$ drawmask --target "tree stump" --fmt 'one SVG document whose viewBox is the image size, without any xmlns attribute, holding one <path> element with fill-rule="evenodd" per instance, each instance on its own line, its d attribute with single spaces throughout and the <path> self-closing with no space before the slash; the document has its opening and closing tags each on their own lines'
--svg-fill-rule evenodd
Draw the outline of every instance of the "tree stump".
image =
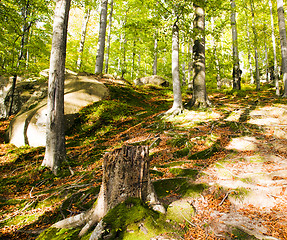
<svg viewBox="0 0 287 240">
<path fill-rule="evenodd" d="M 165 208 L 160 204 L 150 179 L 149 170 L 149 150 L 148 146 L 124 146 L 121 148 L 117 149 L 110 153 L 106 153 L 103 159 L 103 172 L 102 183 L 98 198 L 96 202 L 92 208 L 86 212 L 63 220 L 53 225 L 52 227 L 63 228 L 67 228 L 78 227 L 84 225 L 79 235 L 82 236 L 92 227 L 99 222 L 105 216 L 107 212 L 118 204 L 126 200 L 131 197 L 141 199 L 145 202 L 148 202 L 153 209 L 160 212 L 165 213 Z"/>
</svg>

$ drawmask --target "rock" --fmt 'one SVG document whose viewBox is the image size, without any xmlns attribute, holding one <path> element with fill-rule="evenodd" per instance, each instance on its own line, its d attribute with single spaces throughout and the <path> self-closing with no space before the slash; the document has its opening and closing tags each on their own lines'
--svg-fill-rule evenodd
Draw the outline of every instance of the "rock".
<svg viewBox="0 0 287 240">
<path fill-rule="evenodd" d="M 8 110 L 5 104 L 5 99 L 12 85 L 12 80 L 11 80 L 7 77 L 0 76 L 0 118 L 6 118 L 7 116 L 7 110 Z"/>
<path fill-rule="evenodd" d="M 143 85 L 151 84 L 154 85 L 167 87 L 169 86 L 169 82 L 163 78 L 159 76 L 155 75 L 150 76 L 136 79 L 134 80 L 134 84 L 138 86 Z"/>
<path fill-rule="evenodd" d="M 187 221 L 190 221 L 192 217 L 195 213 L 195 210 L 193 206 L 189 201 L 191 200 L 189 199 L 182 199 L 175 201 L 170 204 L 167 209 L 167 213 L 166 218 L 176 222 L 179 223 L 183 223 Z"/>
<path fill-rule="evenodd" d="M 232 86 L 232 79 L 224 78 L 222 78 L 219 83 L 219 86 L 220 88 L 223 87 L 231 88 Z"/>
<path fill-rule="evenodd" d="M 30 97 L 19 113 L 11 122 L 9 128 L 6 133 L 6 140 L 18 147 L 25 145 L 29 145 L 34 147 L 45 146 L 46 138 L 46 125 L 47 107 L 46 90 L 41 92 L 40 89 L 36 89 Z M 66 75 L 68 76 L 65 81 L 65 112 L 66 130 L 71 126 L 76 115 L 80 109 L 94 102 L 101 100 L 108 95 L 108 89 L 101 83 L 94 79 L 94 77 L 86 76 L 82 76 Z"/>
<path fill-rule="evenodd" d="M 65 76 L 71 78 L 71 76 L 72 76 L 76 77 L 78 74 L 68 69 L 66 69 L 65 72 Z M 48 78 L 49 76 L 49 69 L 44 69 L 46 70 L 42 70 L 39 74 L 41 77 L 45 77 Z"/>
</svg>

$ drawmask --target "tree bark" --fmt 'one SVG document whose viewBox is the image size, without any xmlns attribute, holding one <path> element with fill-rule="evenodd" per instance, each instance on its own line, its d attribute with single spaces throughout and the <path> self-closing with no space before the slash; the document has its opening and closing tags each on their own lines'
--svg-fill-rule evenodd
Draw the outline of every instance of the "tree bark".
<svg viewBox="0 0 287 240">
<path fill-rule="evenodd" d="M 255 77 L 256 83 L 256 89 L 257 91 L 260 90 L 260 77 L 259 68 L 258 45 L 258 37 L 255 24 L 255 17 L 253 4 L 253 0 L 250 0 L 250 4 L 252 17 L 252 28 L 254 36 L 254 44 L 255 60 L 256 78 Z"/>
<path fill-rule="evenodd" d="M 158 31 L 156 31 L 154 39 L 154 54 L 153 69 L 153 75 L 157 75 L 157 69 L 158 53 L 158 38 L 157 40 L 158 35 Z"/>
<path fill-rule="evenodd" d="M 108 0 L 102 0 L 101 5 L 100 17 L 99 32 L 98 43 L 96 60 L 95 73 L 97 74 L 101 74 L 103 71 L 104 56 L 105 50 L 105 42 L 106 32 L 107 16 L 107 12 Z"/>
<path fill-rule="evenodd" d="M 254 84 L 255 81 L 254 80 L 252 65 L 251 53 L 250 46 L 251 45 L 250 40 L 250 34 L 248 21 L 248 17 L 247 10 L 245 10 L 246 20 L 247 35 L 248 45 L 248 60 L 249 66 L 250 80 L 250 84 Z"/>
<path fill-rule="evenodd" d="M 285 20 L 283 4 L 283 0 L 277 0 L 277 4 L 278 20 L 279 29 L 280 37 L 281 50 L 282 64 L 282 68 L 281 66 L 283 76 L 284 90 L 284 92 L 283 97 L 287 97 L 287 44 L 286 33 Z"/>
<path fill-rule="evenodd" d="M 193 39 L 191 38 L 189 39 L 188 48 L 188 81 L 187 79 L 188 85 L 188 90 L 192 90 L 193 88 L 193 81 L 192 77 L 193 69 L 193 57 L 192 59 L 193 53 Z"/>
<path fill-rule="evenodd" d="M 235 0 L 231 0 L 231 10 L 232 8 L 231 17 L 232 36 L 232 40 L 233 58 L 233 89 L 241 90 L 240 75 L 240 68 L 239 61 L 238 46 L 237 33 L 236 14 L 236 9 Z"/>
<path fill-rule="evenodd" d="M 166 112 L 167 115 L 177 115 L 182 113 L 183 109 L 182 99 L 181 86 L 179 74 L 179 29 L 176 21 L 173 26 L 172 31 L 172 69 L 173 89 L 173 105 L 171 109 Z"/>
<path fill-rule="evenodd" d="M 274 75 L 275 81 L 276 95 L 278 96 L 280 95 L 279 82 L 278 65 L 277 60 L 276 43 L 275 35 L 274 30 L 273 10 L 272 2 L 273 1 L 269 0 L 270 16 L 270 21 L 272 33 L 272 44 L 273 48 L 274 66 Z"/>
<path fill-rule="evenodd" d="M 109 61 L 110 47 L 111 37 L 111 33 L 113 17 L 113 0 L 110 0 L 110 7 L 109 22 L 108 29 L 107 46 L 106 50 L 105 67 L 105 73 L 108 73 L 109 65 Z"/>
<path fill-rule="evenodd" d="M 46 147 L 44 160 L 43 161 L 42 166 L 48 167 L 56 176 L 62 163 L 66 156 L 65 146 L 64 119 L 64 90 L 65 68 L 66 49 L 67 33 L 68 21 L 70 5 L 71 0 L 57 0 L 56 4 L 53 28 L 52 50 L 51 51 L 49 77 L 48 88 L 47 119 Z"/>
<path fill-rule="evenodd" d="M 205 74 L 205 14 L 203 6 L 198 4 L 194 3 L 195 12 L 194 27 L 195 36 L 194 40 L 193 53 L 193 95 L 191 101 L 187 105 L 187 107 L 205 108 L 211 105 L 207 97 L 206 87 Z"/>
<path fill-rule="evenodd" d="M 185 44 L 183 40 L 182 47 L 182 65 L 181 63 L 182 69 L 182 85 L 186 85 L 186 69 L 185 54 Z"/>
<path fill-rule="evenodd" d="M 217 89 L 220 89 L 221 88 L 221 84 L 220 67 L 219 62 L 217 54 L 217 47 L 216 40 L 218 40 L 218 36 L 215 40 L 214 34 L 213 33 L 212 37 L 213 53 L 215 62 L 216 74 L 217 85 Z M 211 26 L 213 32 L 214 30 L 214 19 L 215 18 L 211 17 Z"/>
<path fill-rule="evenodd" d="M 22 8 L 21 14 L 23 21 L 22 32 L 20 49 L 18 57 L 16 69 L 16 73 L 13 76 L 13 80 L 11 88 L 10 103 L 8 114 L 8 116 L 11 116 L 13 114 L 14 96 L 15 91 L 16 87 L 17 79 L 19 72 L 21 64 L 21 61 L 27 57 L 27 50 L 25 50 L 25 48 L 28 43 L 28 38 L 31 25 L 27 20 L 30 14 L 30 1 L 28 0 L 27 1 L 25 4 Z M 27 60 L 26 63 L 27 65 Z"/>
<path fill-rule="evenodd" d="M 81 38 L 79 47 L 78 52 L 77 69 L 79 71 L 81 67 L 82 62 L 82 58 L 84 47 L 86 35 L 88 22 L 90 17 L 90 13 L 91 11 L 89 7 L 85 10 L 85 13 L 82 24 L 81 34 Z"/>
<path fill-rule="evenodd" d="M 81 237 L 92 227 L 96 224 L 99 223 L 109 210 L 113 208 L 118 204 L 126 200 L 131 197 L 135 198 L 139 198 L 151 205 L 154 210 L 165 213 L 164 207 L 160 204 L 150 179 L 149 170 L 149 153 L 148 146 L 123 146 L 123 147 L 106 154 L 103 159 L 103 172 L 101 188 L 96 203 L 91 209 L 84 213 L 68 218 L 56 223 L 51 227 L 62 228 L 72 228 L 82 226 L 84 226 L 79 234 Z"/>
</svg>

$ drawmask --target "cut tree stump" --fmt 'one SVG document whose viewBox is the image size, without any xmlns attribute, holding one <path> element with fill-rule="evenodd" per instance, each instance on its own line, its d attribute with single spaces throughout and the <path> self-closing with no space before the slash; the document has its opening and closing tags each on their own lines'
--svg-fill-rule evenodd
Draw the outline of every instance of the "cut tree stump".
<svg viewBox="0 0 287 240">
<path fill-rule="evenodd" d="M 103 160 L 103 175 L 101 188 L 96 202 L 92 208 L 86 212 L 63 220 L 54 224 L 52 227 L 61 228 L 72 228 L 82 226 L 84 226 L 79 234 L 81 237 L 92 227 L 96 224 L 99 223 L 109 210 L 115 207 L 115 206 L 131 197 L 134 198 L 139 198 L 148 203 L 154 210 L 165 213 L 165 209 L 158 199 L 151 181 L 149 173 L 149 150 L 148 146 L 124 146 L 121 148 L 117 149 L 110 153 L 105 153 Z M 92 237 L 100 234 L 98 232 L 103 230 L 99 226 L 94 230 L 98 233 L 93 233 L 90 239 L 98 239 L 94 238 Z M 102 222 L 100 224 L 102 227 Z"/>
</svg>

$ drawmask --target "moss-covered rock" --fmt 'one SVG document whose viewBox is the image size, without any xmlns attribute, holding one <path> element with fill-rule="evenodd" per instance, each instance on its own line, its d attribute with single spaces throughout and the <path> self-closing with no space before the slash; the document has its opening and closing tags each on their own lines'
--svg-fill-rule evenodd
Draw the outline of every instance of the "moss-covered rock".
<svg viewBox="0 0 287 240">
<path fill-rule="evenodd" d="M 189 202 L 188 199 L 181 199 L 176 201 L 175 201 L 170 204 L 167 209 L 167 213 L 166 218 L 176 222 L 179 223 L 183 223 L 187 221 L 190 221 L 192 217 L 195 213 L 195 209 L 193 207 Z"/>
</svg>

